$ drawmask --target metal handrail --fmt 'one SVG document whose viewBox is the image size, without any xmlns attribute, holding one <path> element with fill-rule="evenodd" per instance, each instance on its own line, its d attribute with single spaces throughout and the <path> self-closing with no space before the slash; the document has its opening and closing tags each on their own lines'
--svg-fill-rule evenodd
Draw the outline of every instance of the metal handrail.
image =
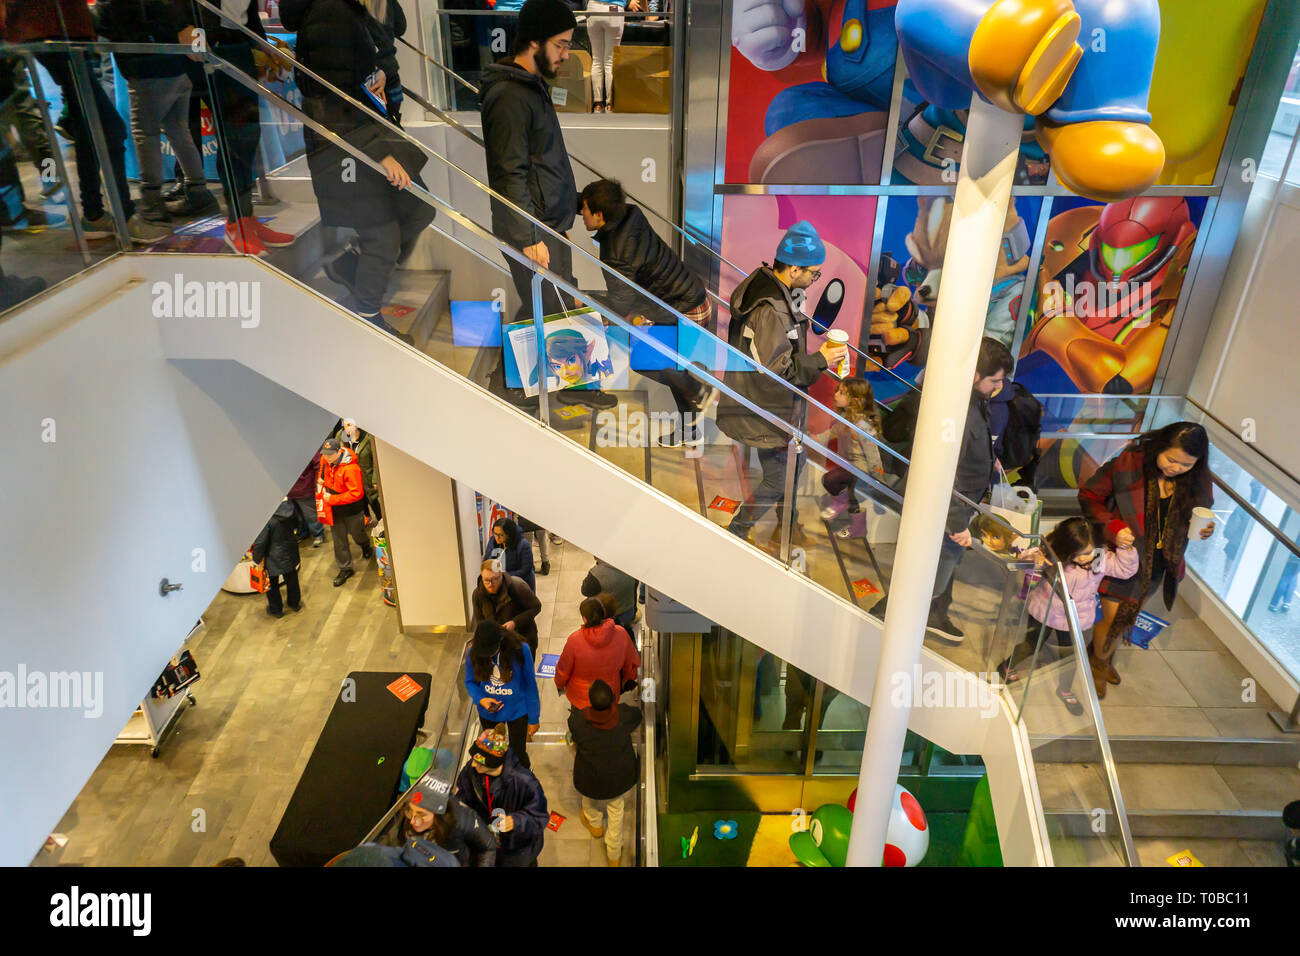
<svg viewBox="0 0 1300 956">
<path fill-rule="evenodd" d="M 360 111 L 368 121 L 379 124 L 425 154 L 459 173 L 479 190 L 512 212 L 533 224 L 599 269 L 603 277 L 607 275 L 620 282 L 680 322 L 700 328 L 661 299 L 615 271 L 562 234 L 518 206 L 445 156 L 417 140 L 406 131 L 302 64 L 294 57 L 287 57 L 284 51 L 241 24 L 234 24 L 237 30 L 278 59 L 290 59 L 294 64 L 294 68 Z M 887 444 L 860 429 L 788 382 L 760 365 L 756 371 L 767 374 L 795 396 L 817 406 L 858 435 L 876 445 L 883 452 L 901 460 L 901 456 Z M 267 99 L 291 106 L 275 93 L 207 49 L 201 55 L 232 78 Z M 511 256 L 534 272 L 541 274 L 556 287 L 567 289 L 571 287 L 525 257 L 521 258 L 512 252 Z M 48 40 L 46 47 L 68 45 L 112 50 L 114 44 L 62 41 L 50 44 Z M 206 0 L 191 0 L 214 14 L 221 14 L 220 10 Z M 318 124 L 310 122 L 311 128 L 334 142 L 338 137 L 321 129 Z M 368 164 L 386 176 L 386 171 L 368 157 L 364 157 Z M 501 245 L 502 250 L 514 249 L 492 235 L 490 242 Z M 701 329 L 702 333 L 731 348 L 706 329 Z M 291 110 L 295 115 L 306 116 L 295 107 Z"/>
<path fill-rule="evenodd" d="M 1280 544 L 1294 555 L 1300 558 L 1300 546 L 1254 507 L 1248 500 L 1244 498 L 1216 473 L 1210 470 L 1211 481 L 1224 492 L 1258 524 L 1270 533 Z"/>
<path fill-rule="evenodd" d="M 709 243 L 698 237 L 633 194 L 624 187 L 624 197 L 649 213 L 692 245 L 696 250 L 729 267 L 742 278 L 748 274 L 745 270 L 724 256 Z M 403 86 L 403 94 L 483 148 L 484 141 L 449 114 L 434 105 L 418 93 Z M 447 76 L 476 95 L 480 94 L 480 88 L 404 38 L 396 39 Z M 903 378 L 864 350 L 851 343 L 846 343 L 849 349 L 861 358 L 912 391 L 920 390 L 915 384 Z M 607 175 L 565 147 L 568 157 L 600 179 L 609 179 Z M 706 284 L 706 295 L 718 306 L 729 309 L 729 302 Z M 456 11 L 439 11 L 440 14 L 455 15 Z"/>
<path fill-rule="evenodd" d="M 658 804 L 656 770 L 656 739 L 657 695 L 659 684 L 657 665 L 658 648 L 652 633 L 643 619 L 639 625 L 643 681 L 648 678 L 653 682 L 654 693 L 640 695 L 643 723 L 641 782 L 638 803 L 640 818 L 639 832 L 641 865 L 647 867 L 659 867 L 659 855 L 657 820 Z"/>
<path fill-rule="evenodd" d="M 1116 765 L 1094 684 L 1084 672 L 1082 683 L 1097 733 L 1098 742 L 1101 750 L 1102 763 L 1119 827 L 1126 865 L 1132 867 L 1141 865 L 1133 843 L 1133 838 L 1118 778 Z M 1054 561 L 1057 574 L 1057 583 L 1059 587 L 1076 656 L 1080 673 L 1090 657 L 1085 646 L 1076 606 L 1066 587 L 1065 569 L 1058 556 Z"/>
</svg>

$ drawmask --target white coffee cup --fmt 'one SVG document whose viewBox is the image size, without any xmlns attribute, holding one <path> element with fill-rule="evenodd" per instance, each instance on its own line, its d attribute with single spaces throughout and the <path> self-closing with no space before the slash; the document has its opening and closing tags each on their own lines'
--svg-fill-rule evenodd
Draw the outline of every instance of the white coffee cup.
<svg viewBox="0 0 1300 956">
<path fill-rule="evenodd" d="M 1212 509 L 1205 507 L 1197 507 L 1193 509 L 1189 530 L 1189 539 L 1195 539 L 1199 538 L 1203 530 L 1216 521 L 1216 514 Z"/>
<path fill-rule="evenodd" d="M 847 346 L 849 339 L 847 332 L 839 329 L 831 329 L 827 335 L 827 341 L 835 345 Z M 849 357 L 847 353 L 844 358 L 831 370 L 836 376 L 842 379 L 848 376 L 851 368 Z"/>
</svg>

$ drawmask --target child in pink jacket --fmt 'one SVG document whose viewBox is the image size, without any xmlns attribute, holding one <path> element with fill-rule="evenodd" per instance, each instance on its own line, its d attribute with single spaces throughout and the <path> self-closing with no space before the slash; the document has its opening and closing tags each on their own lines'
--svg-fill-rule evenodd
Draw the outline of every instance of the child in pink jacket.
<svg viewBox="0 0 1300 956">
<path fill-rule="evenodd" d="M 1066 588 L 1076 607 L 1080 631 L 1086 633 L 1095 623 L 1099 606 L 1098 590 L 1103 579 L 1107 577 L 1126 579 L 1135 575 L 1139 566 L 1139 555 L 1132 546 L 1113 550 L 1106 546 L 1100 528 L 1081 515 L 1064 520 L 1045 537 L 1053 552 L 1064 564 Z M 1072 645 L 1064 603 L 1054 588 L 1055 574 L 1042 575 L 1027 597 L 1028 628 L 1025 640 L 1031 655 L 1041 629 L 1045 625 L 1044 645 L 1056 647 L 1056 659 L 1063 659 Z M 1084 709 L 1071 689 L 1077 664 L 1072 660 L 1070 666 L 1062 668 L 1058 680 L 1057 695 L 1071 714 L 1080 715 Z M 1010 656 L 998 665 L 999 673 L 1008 684 L 1020 678 L 1012 668 Z M 1047 562 L 1046 556 L 1036 549 L 1022 553 L 1022 557 L 1033 556 L 1040 568 Z"/>
</svg>

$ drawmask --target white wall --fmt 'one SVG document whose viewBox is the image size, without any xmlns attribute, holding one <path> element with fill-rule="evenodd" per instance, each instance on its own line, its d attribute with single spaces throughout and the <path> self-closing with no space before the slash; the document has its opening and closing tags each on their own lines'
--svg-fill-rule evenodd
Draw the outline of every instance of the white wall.
<svg viewBox="0 0 1300 956">
<path fill-rule="evenodd" d="M 448 627 L 463 628 L 468 624 L 462 565 L 458 540 L 458 521 L 452 479 L 376 437 L 374 444 L 385 523 L 397 586 L 399 617 L 403 631 Z"/>
<path fill-rule="evenodd" d="M 1300 342 L 1297 338 L 1297 315 L 1300 303 L 1300 189 L 1286 185 L 1270 230 L 1263 232 L 1269 203 L 1277 187 L 1276 181 L 1260 178 L 1253 188 L 1197 370 L 1187 393 L 1235 430 L 1248 418 L 1255 422 L 1257 447 L 1294 474 L 1300 474 L 1300 443 L 1297 439 L 1295 410 L 1300 406 Z M 1254 255 L 1262 240 L 1264 244 L 1260 263 L 1250 283 L 1246 285 Z M 1240 304 L 1242 312 L 1234 330 L 1232 322 Z M 1215 386 L 1215 374 L 1222 360 L 1222 371 Z"/>
<path fill-rule="evenodd" d="M 0 672 L 71 671 L 103 674 L 102 714 L 88 719 L 82 709 L 0 709 L 0 865 L 26 865 L 33 857 L 282 496 L 306 463 L 335 416 L 232 362 L 172 362 L 167 359 L 146 290 L 118 260 L 101 267 L 68 288 L 44 297 L 0 322 L 0 431 L 4 436 L 0 504 L 7 546 L 0 551 Z M 157 591 L 162 577 L 185 586 L 165 599 Z M 202 549 L 207 570 L 196 571 L 194 549 Z"/>
</svg>

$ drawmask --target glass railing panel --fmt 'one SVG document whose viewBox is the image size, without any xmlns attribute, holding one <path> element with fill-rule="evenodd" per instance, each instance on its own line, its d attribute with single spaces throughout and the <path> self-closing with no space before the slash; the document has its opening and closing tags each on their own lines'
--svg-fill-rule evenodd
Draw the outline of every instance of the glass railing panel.
<svg viewBox="0 0 1300 956">
<path fill-rule="evenodd" d="M 669 113 L 672 106 L 672 16 L 659 8 L 660 0 L 649 0 L 645 10 L 628 11 L 626 3 L 592 3 L 577 11 L 577 22 L 567 60 L 559 66 L 554 102 L 559 112 L 589 114 L 597 101 L 603 102 L 611 113 Z M 489 11 L 456 1 L 420 0 L 425 35 L 407 39 L 467 82 L 450 81 L 446 72 L 432 65 L 428 71 L 429 89 L 439 92 L 438 107 L 466 110 L 477 109 L 477 97 L 467 84 L 480 85 L 485 67 L 512 54 L 519 12 L 516 3 L 498 3 Z"/>
<path fill-rule="evenodd" d="M 113 107 L 113 62 L 83 49 L 45 49 L 41 43 L 4 47 L 0 62 L 0 122 L 17 133 L 16 141 L 7 136 L 0 144 L 0 313 L 118 252 L 124 247 L 111 199 L 124 200 L 123 213 L 132 213 L 129 188 L 116 170 L 122 169 L 122 142 L 129 130 Z M 106 152 L 117 161 L 111 171 L 103 168 L 100 158 Z M 113 194 L 105 190 L 104 183 L 113 184 Z"/>
<path fill-rule="evenodd" d="M 1011 666 L 1015 672 L 1007 690 L 1018 703 L 1019 716 L 1029 733 L 1039 791 L 1055 866 L 1120 866 L 1136 864 L 1126 846 L 1122 804 L 1116 801 L 1118 786 L 1111 757 L 1081 637 L 1078 631 L 1056 632 L 1029 618 L 1020 633 L 1023 639 L 1012 651 Z M 1049 564 L 1038 579 L 1053 589 L 1055 606 L 1063 607 L 1064 589 Z"/>
</svg>

